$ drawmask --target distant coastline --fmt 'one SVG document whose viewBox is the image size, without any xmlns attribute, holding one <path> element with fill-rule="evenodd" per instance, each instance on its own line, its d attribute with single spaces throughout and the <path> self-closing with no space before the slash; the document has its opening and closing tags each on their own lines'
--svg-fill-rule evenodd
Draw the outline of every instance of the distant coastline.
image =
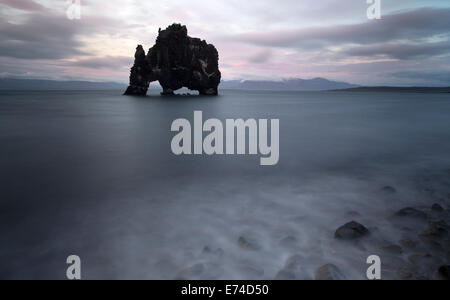
<svg viewBox="0 0 450 300">
<path fill-rule="evenodd" d="M 365 87 L 343 82 L 332 81 L 321 78 L 313 79 L 291 79 L 279 81 L 235 80 L 221 82 L 220 89 L 227 90 L 251 90 L 274 91 L 321 91 L 344 92 L 392 92 L 415 93 L 450 93 L 450 87 L 403 87 L 385 86 Z M 4 91 L 9 90 L 24 90 L 28 91 L 35 90 L 115 90 L 121 90 L 127 87 L 126 83 L 110 82 L 76 81 L 64 81 L 35 79 L 0 78 L 0 90 Z M 156 86 L 151 86 L 152 90 Z"/>
<path fill-rule="evenodd" d="M 377 87 L 361 87 L 345 89 L 339 89 L 331 90 L 329 91 L 342 92 L 387 92 L 418 93 L 450 93 L 450 87 L 396 87 L 382 86 Z"/>
</svg>

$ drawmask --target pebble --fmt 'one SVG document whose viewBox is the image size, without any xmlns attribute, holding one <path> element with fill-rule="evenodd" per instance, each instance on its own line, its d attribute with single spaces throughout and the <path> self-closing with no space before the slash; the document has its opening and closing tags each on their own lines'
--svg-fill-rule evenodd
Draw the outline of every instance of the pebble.
<svg viewBox="0 0 450 300">
<path fill-rule="evenodd" d="M 427 218 L 427 214 L 425 212 L 418 210 L 414 208 L 409 207 L 407 208 L 402 209 L 395 214 L 396 216 L 403 217 L 408 217 L 415 218 L 426 219 Z"/>
<path fill-rule="evenodd" d="M 444 208 L 440 205 L 436 203 L 437 204 L 433 204 L 432 206 L 432 210 L 438 212 L 443 212 L 444 210 Z"/>
<path fill-rule="evenodd" d="M 335 234 L 335 238 L 340 239 L 347 240 L 351 240 L 360 238 L 365 236 L 369 234 L 369 230 L 367 228 L 360 224 L 354 221 L 352 221 L 342 226 L 336 230 Z"/>
<path fill-rule="evenodd" d="M 346 277 L 337 266 L 330 264 L 328 264 L 321 267 L 316 271 L 315 275 L 315 279 L 318 280 L 344 280 L 348 279 Z"/>
</svg>

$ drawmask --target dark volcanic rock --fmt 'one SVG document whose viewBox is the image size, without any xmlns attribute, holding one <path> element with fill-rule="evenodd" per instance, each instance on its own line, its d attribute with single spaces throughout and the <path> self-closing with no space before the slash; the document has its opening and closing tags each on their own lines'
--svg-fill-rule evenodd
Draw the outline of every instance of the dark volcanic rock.
<svg viewBox="0 0 450 300">
<path fill-rule="evenodd" d="M 350 240 L 360 238 L 369 234 L 369 230 L 367 228 L 360 224 L 356 222 L 352 221 L 352 222 L 346 224 L 337 229 L 335 233 L 335 238 L 339 239 Z"/>
<path fill-rule="evenodd" d="M 437 204 L 433 204 L 432 209 L 434 211 L 439 212 L 443 212 L 444 210 L 444 208 L 440 205 L 436 203 Z"/>
<path fill-rule="evenodd" d="M 196 265 L 189 267 L 178 272 L 176 276 L 175 275 L 175 280 L 185 280 L 200 279 L 205 270 L 205 265 L 201 264 L 196 264 Z"/>
<path fill-rule="evenodd" d="M 163 88 L 162 95 L 170 95 L 180 88 L 185 87 L 191 90 L 197 90 L 202 95 L 217 95 L 221 77 L 218 63 L 219 57 L 217 49 L 212 45 L 203 40 L 196 38 L 192 38 L 187 35 L 187 27 L 179 24 L 173 24 L 164 30 L 160 30 L 156 43 L 149 51 L 146 56 L 142 46 L 138 45 L 135 56 L 135 63 L 131 70 L 130 79 L 130 85 L 124 95 L 146 95 L 150 83 L 158 80 Z"/>
<path fill-rule="evenodd" d="M 279 242 L 281 246 L 286 247 L 294 247 L 298 242 L 297 238 L 296 238 L 292 236 L 289 236 L 284 238 Z"/>
<path fill-rule="evenodd" d="M 260 250 L 261 248 L 261 247 L 256 241 L 254 238 L 245 237 L 241 236 L 238 241 L 238 246 L 243 249 L 248 250 L 254 250 L 252 251 Z"/>
<path fill-rule="evenodd" d="M 449 225 L 444 221 L 443 220 L 439 220 L 437 221 L 431 221 L 429 224 L 429 228 L 423 234 L 422 232 L 422 236 L 427 237 L 432 237 L 443 238 L 447 236 L 450 229 Z"/>
<path fill-rule="evenodd" d="M 410 249 L 412 249 L 416 247 L 417 245 L 417 243 L 411 240 L 405 239 L 403 240 L 401 240 L 400 243 L 403 247 Z"/>
<path fill-rule="evenodd" d="M 339 268 L 334 265 L 330 264 L 328 264 L 323 266 L 316 271 L 315 278 L 317 280 L 322 280 L 320 281 L 329 280 L 347 280 L 346 276 L 341 272 Z"/>
<path fill-rule="evenodd" d="M 381 190 L 387 194 L 395 194 L 397 191 L 394 187 L 390 186 L 386 186 L 381 189 Z"/>
<path fill-rule="evenodd" d="M 257 265 L 251 262 L 247 261 L 244 261 L 237 265 L 237 269 L 247 278 L 258 278 L 263 277 L 265 272 L 264 269 Z"/>
<path fill-rule="evenodd" d="M 406 217 L 417 218 L 426 219 L 427 217 L 426 213 L 422 211 L 413 208 L 407 207 L 409 208 L 405 208 L 397 212 L 395 215 L 401 217 Z"/>
<path fill-rule="evenodd" d="M 146 74 L 150 71 L 150 67 L 148 65 L 146 61 L 146 56 L 143 48 L 140 44 L 136 50 L 135 57 L 135 61 L 130 73 L 130 85 L 125 93 L 125 94 L 130 95 L 146 95 L 148 88 L 150 82 L 149 81 Z"/>
<path fill-rule="evenodd" d="M 398 269 L 397 272 L 397 276 L 402 280 L 408 280 L 413 278 L 415 271 L 413 268 L 414 267 L 407 266 L 409 267 L 403 267 Z"/>
<path fill-rule="evenodd" d="M 298 255 L 293 255 L 295 256 L 292 256 L 287 260 L 284 268 L 290 270 L 298 270 L 300 269 L 303 262 L 304 262 L 304 258 L 302 256 Z"/>
<path fill-rule="evenodd" d="M 275 280 L 289 280 L 291 281 L 296 280 L 296 276 L 295 273 L 289 270 L 280 270 L 282 271 L 278 272 L 275 278 Z"/>
<path fill-rule="evenodd" d="M 219 258 L 223 256 L 224 254 L 224 250 L 220 248 L 217 249 L 213 251 L 209 246 L 205 246 L 202 252 L 203 255 L 211 256 L 215 256 Z"/>
<path fill-rule="evenodd" d="M 389 246 L 385 246 L 381 247 L 381 249 L 388 253 L 393 254 L 401 254 L 403 253 L 403 249 L 399 246 L 397 245 L 387 245 Z"/>
</svg>

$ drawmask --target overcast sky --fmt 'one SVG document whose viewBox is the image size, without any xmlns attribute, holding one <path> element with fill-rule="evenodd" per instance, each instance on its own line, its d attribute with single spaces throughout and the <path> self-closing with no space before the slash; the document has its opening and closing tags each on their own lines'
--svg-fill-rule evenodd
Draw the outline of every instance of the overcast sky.
<svg viewBox="0 0 450 300">
<path fill-rule="evenodd" d="M 72 79 L 127 82 L 136 46 L 141 43 L 146 49 L 154 44 L 159 27 L 164 28 L 175 22 L 187 25 L 190 36 L 203 38 L 217 47 L 220 55 L 220 65 L 224 79 L 254 79 L 311 78 L 320 77 L 366 85 L 450 85 L 450 0 L 382 0 L 382 20 L 368 20 L 366 12 L 368 5 L 365 0 L 196 0 L 166 0 L 162 1 L 122 0 L 81 0 L 81 20 L 70 20 L 66 13 L 70 0 L 0 0 L 0 77 L 46 78 L 67 80 Z"/>
</svg>

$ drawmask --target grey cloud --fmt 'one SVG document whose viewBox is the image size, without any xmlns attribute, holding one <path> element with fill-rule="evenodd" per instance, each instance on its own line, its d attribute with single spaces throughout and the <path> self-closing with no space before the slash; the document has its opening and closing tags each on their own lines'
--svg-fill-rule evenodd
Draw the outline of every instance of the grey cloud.
<svg viewBox="0 0 450 300">
<path fill-rule="evenodd" d="M 30 59 L 58 59 L 71 57 L 71 56 L 83 54 L 79 49 L 83 44 L 75 39 L 75 37 L 78 31 L 77 26 L 72 22 L 64 18 L 48 17 L 40 14 L 32 15 L 26 23 L 20 24 L 14 24 L 3 21 L 0 21 L 0 56 Z"/>
<path fill-rule="evenodd" d="M 259 64 L 268 62 L 271 58 L 273 54 L 270 50 L 265 50 L 249 58 L 249 61 L 252 63 Z"/>
<path fill-rule="evenodd" d="M 370 45 L 389 42 L 406 39 L 412 41 L 420 41 L 426 38 L 442 34 L 448 34 L 450 26 L 450 8 L 422 8 L 416 10 L 398 13 L 384 16 L 382 20 L 376 20 L 358 24 L 330 26 L 326 27 L 317 27 L 286 31 L 275 31 L 264 33 L 249 33 L 240 35 L 236 37 L 227 37 L 232 40 L 263 46 L 294 48 L 307 49 L 314 49 L 331 46 L 338 46 L 351 44 L 360 45 Z"/>
<path fill-rule="evenodd" d="M 7 41 L 0 43 L 0 56 L 4 56 L 16 58 L 29 59 L 57 59 L 66 58 L 75 55 L 83 55 L 87 53 L 85 53 L 72 47 L 72 46 L 66 44 L 64 45 L 59 45 L 49 48 L 44 48 L 46 43 L 30 42 L 11 42 Z M 73 42 L 70 44 L 74 44 Z"/>
<path fill-rule="evenodd" d="M 112 35 L 117 34 L 117 28 L 124 26 L 122 21 L 109 18 L 95 17 L 85 17 L 78 21 L 72 21 L 67 18 L 64 13 L 60 15 L 35 13 L 30 15 L 24 23 L 11 23 L 4 20 L 0 20 L 0 56 L 28 59 L 57 59 L 70 58 L 77 55 L 89 55 L 80 49 L 85 45 L 79 40 L 79 36 L 88 36 L 96 34 L 107 34 Z"/>
<path fill-rule="evenodd" d="M 403 60 L 410 59 L 414 59 L 445 54 L 450 52 L 450 41 L 440 42 L 417 44 L 408 44 L 404 43 L 363 46 L 353 47 L 343 51 L 343 54 L 350 56 L 368 57 L 381 56 Z"/>
<path fill-rule="evenodd" d="M 450 85 L 450 70 L 446 71 L 431 72 L 423 71 L 409 71 L 395 72 L 387 74 L 389 76 L 397 78 L 413 80 L 421 81 L 438 83 L 443 84 Z"/>
<path fill-rule="evenodd" d="M 117 56 L 106 56 L 104 57 L 96 57 L 83 59 L 73 62 L 68 63 L 68 65 L 87 68 L 100 69 L 115 69 L 127 67 L 125 68 L 130 68 L 133 62 L 133 57 Z"/>
</svg>

